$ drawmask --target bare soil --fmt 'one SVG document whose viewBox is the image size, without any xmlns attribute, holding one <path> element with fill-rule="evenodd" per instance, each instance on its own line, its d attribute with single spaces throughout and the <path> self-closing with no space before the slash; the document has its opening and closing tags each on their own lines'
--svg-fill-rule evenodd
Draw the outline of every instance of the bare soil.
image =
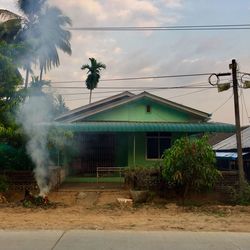
<svg viewBox="0 0 250 250">
<path fill-rule="evenodd" d="M 65 230 L 72 229 L 115 230 L 174 230 L 197 231 L 227 231 L 250 232 L 250 207 L 246 206 L 205 205 L 199 206 L 192 205 L 183 207 L 162 199 L 155 199 L 148 203 L 131 207 L 122 206 L 118 204 L 117 198 L 129 198 L 129 193 L 123 190 L 119 191 L 110 191 L 106 190 L 98 191 L 68 191 L 50 192 L 49 199 L 54 205 L 47 209 L 39 208 L 24 208 L 20 202 L 23 197 L 23 192 L 12 192 L 7 197 L 9 203 L 0 204 L 0 229 L 61 229 Z"/>
</svg>

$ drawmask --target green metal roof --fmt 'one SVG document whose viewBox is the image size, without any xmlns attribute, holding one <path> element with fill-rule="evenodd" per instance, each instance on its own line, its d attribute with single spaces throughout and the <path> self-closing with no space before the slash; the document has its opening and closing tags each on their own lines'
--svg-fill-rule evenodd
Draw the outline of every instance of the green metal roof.
<svg viewBox="0 0 250 250">
<path fill-rule="evenodd" d="M 64 129 L 70 130 L 74 132 L 165 132 L 163 131 L 170 132 L 235 132 L 235 126 L 230 124 L 220 123 L 176 123 L 154 122 L 80 122 L 78 123 L 54 123 L 53 126 Z"/>
</svg>

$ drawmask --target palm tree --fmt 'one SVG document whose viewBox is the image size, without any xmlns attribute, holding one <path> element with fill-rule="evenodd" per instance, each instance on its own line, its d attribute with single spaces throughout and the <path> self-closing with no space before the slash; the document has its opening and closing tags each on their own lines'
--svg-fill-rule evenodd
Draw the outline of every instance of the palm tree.
<svg viewBox="0 0 250 250">
<path fill-rule="evenodd" d="M 29 0 L 18 0 L 18 6 L 23 15 L 19 15 L 10 11 L 4 9 L 0 9 L 0 16 L 4 21 L 0 23 L 0 38 L 8 43 L 15 43 L 13 44 L 21 43 L 25 44 L 27 54 L 34 54 L 32 50 L 32 46 L 27 41 L 27 31 L 31 29 L 33 23 L 37 22 L 38 17 L 38 13 L 42 10 L 42 6 L 46 0 L 39 0 L 35 1 Z M 25 89 L 28 85 L 29 74 L 32 73 L 31 64 L 35 62 L 34 57 L 21 56 L 20 61 L 23 68 L 26 72 L 25 83 Z"/>
<path fill-rule="evenodd" d="M 37 26 L 35 24 L 39 23 L 39 16 L 45 6 L 45 2 L 48 0 L 17 0 L 19 10 L 23 13 L 23 17 L 22 15 L 24 25 L 23 26 L 22 30 L 17 38 L 17 42 L 24 41 L 26 42 L 27 50 L 27 54 L 32 55 L 28 57 L 26 56 L 22 58 L 23 68 L 24 68 L 26 72 L 25 83 L 25 88 L 27 88 L 29 79 L 29 74 L 33 72 L 31 66 L 33 62 L 34 64 L 36 60 L 36 56 L 35 54 L 36 48 L 34 48 L 33 44 L 32 44 L 34 40 L 34 30 Z"/>
<path fill-rule="evenodd" d="M 60 9 L 55 7 L 51 7 L 46 4 L 46 0 L 18 0 L 18 4 L 20 9 L 24 14 L 27 18 L 27 22 L 25 28 L 24 36 L 29 39 L 31 39 L 34 51 L 36 51 L 36 56 L 39 63 L 40 69 L 40 80 L 42 80 L 43 73 L 52 68 L 52 66 L 57 67 L 60 65 L 60 62 L 57 49 L 59 49 L 68 54 L 71 55 L 71 49 L 70 40 L 71 36 L 70 32 L 63 28 L 67 25 L 71 25 L 71 21 L 69 17 L 63 15 Z"/>
<path fill-rule="evenodd" d="M 61 11 L 57 8 L 46 5 L 46 0 L 18 0 L 18 6 L 23 14 L 22 16 L 17 15 L 9 11 L 0 9 L 0 17 L 2 16 L 17 20 L 22 24 L 19 31 L 15 37 L 15 42 L 25 41 L 28 51 L 29 57 L 23 57 L 23 63 L 26 73 L 25 87 L 27 88 L 29 75 L 31 71 L 31 65 L 35 63 L 37 59 L 40 67 L 40 80 L 42 80 L 42 74 L 53 67 L 59 66 L 60 62 L 57 50 L 59 49 L 70 55 L 71 51 L 70 41 L 71 33 L 63 28 L 67 25 L 71 25 L 71 19 L 63 15 Z M 0 39 L 1 37 L 1 24 L 0 26 Z"/>
<path fill-rule="evenodd" d="M 46 7 L 45 11 L 39 17 L 39 23 L 37 26 L 37 31 L 39 35 L 39 38 L 37 46 L 38 59 L 40 67 L 40 80 L 42 80 L 43 71 L 45 73 L 53 67 L 59 67 L 60 63 L 58 52 L 58 48 L 59 49 L 70 56 L 72 52 L 70 43 L 71 33 L 67 30 L 66 30 L 64 26 L 71 25 L 71 19 L 63 14 L 61 10 L 56 7 Z"/>
<path fill-rule="evenodd" d="M 93 89 L 97 87 L 100 77 L 100 73 L 101 69 L 106 69 L 106 65 L 100 62 L 97 62 L 96 59 L 92 58 L 89 58 L 89 59 L 91 63 L 90 65 L 86 64 L 81 67 L 82 70 L 88 69 L 87 75 L 88 74 L 85 84 L 86 82 L 86 88 L 90 90 L 89 103 L 91 103 L 92 91 Z"/>
</svg>

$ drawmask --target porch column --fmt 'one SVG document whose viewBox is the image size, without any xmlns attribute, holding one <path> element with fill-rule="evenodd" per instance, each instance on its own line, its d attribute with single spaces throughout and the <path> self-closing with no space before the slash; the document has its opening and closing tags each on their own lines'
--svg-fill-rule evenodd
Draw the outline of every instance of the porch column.
<svg viewBox="0 0 250 250">
<path fill-rule="evenodd" d="M 134 133 L 133 144 L 133 158 L 134 168 L 135 166 L 135 160 L 136 154 L 135 156 L 136 152 L 136 142 L 135 135 Z"/>
</svg>

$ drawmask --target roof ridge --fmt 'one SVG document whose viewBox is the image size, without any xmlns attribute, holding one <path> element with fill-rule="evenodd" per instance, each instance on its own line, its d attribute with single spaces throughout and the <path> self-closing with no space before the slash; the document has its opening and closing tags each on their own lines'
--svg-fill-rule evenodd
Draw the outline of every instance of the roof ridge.
<svg viewBox="0 0 250 250">
<path fill-rule="evenodd" d="M 101 104 L 104 104 L 117 98 L 122 97 L 128 96 L 128 99 L 136 94 L 134 94 L 128 91 L 124 91 L 124 92 L 108 97 L 97 101 L 92 103 L 88 104 L 82 106 L 69 111 L 55 118 L 55 121 L 59 120 L 65 117 L 72 115 L 72 114 L 80 112 L 85 110 L 89 108 L 95 108 L 93 107 L 97 106 Z"/>
</svg>

